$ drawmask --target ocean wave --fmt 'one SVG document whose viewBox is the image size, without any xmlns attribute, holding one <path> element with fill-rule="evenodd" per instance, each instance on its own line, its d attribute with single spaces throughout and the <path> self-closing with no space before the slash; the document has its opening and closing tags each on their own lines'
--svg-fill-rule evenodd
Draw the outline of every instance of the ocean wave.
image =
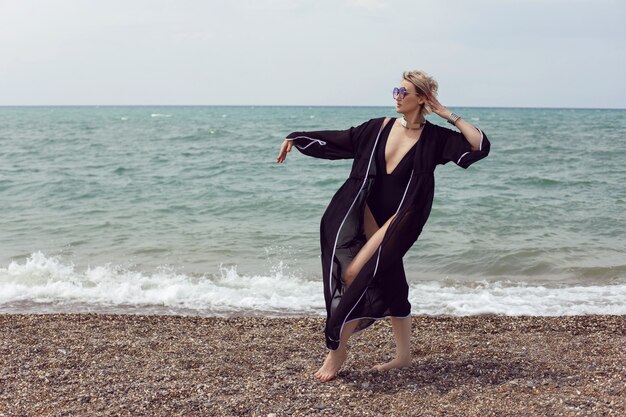
<svg viewBox="0 0 626 417">
<path fill-rule="evenodd" d="M 110 307 L 114 305 L 159 306 L 197 310 L 199 314 L 212 312 L 221 313 L 248 311 L 275 312 L 290 311 L 295 308 L 301 313 L 319 312 L 323 306 L 319 284 L 283 274 L 280 267 L 271 275 L 239 275 L 235 267 L 220 268 L 217 275 L 196 277 L 179 273 L 169 268 L 163 268 L 150 274 L 130 270 L 110 264 L 77 271 L 73 264 L 64 263 L 61 259 L 38 252 L 31 255 L 24 263 L 12 262 L 5 268 L 0 268 L 0 311 L 10 310 L 9 305 L 26 301 L 45 304 L 50 303 L 66 305 L 71 312 L 71 304 L 90 304 Z"/>
<path fill-rule="evenodd" d="M 480 281 L 469 285 L 447 285 L 436 282 L 422 283 L 411 287 L 412 291 L 411 301 L 413 314 L 475 315 L 480 314 L 502 314 L 516 316 L 522 315 L 537 316 L 556 316 L 597 314 L 620 315 L 626 314 L 626 284 L 580 286 L 565 285 L 552 287 L 507 281 L 492 282 Z"/>
<path fill-rule="evenodd" d="M 151 273 L 135 271 L 108 264 L 80 271 L 71 263 L 36 252 L 22 263 L 13 261 L 5 268 L 0 268 L 0 312 L 48 312 L 108 311 L 149 313 L 166 311 L 202 315 L 242 314 L 246 315 L 325 314 L 321 283 L 287 273 L 280 262 L 267 274 L 253 275 L 239 274 L 236 267 L 222 267 L 213 275 L 191 276 L 166 267 Z M 598 285 L 569 285 L 547 286 L 509 281 L 486 282 L 482 281 L 465 282 L 446 280 L 412 283 L 410 290 L 410 301 L 413 306 L 413 314 L 438 315 L 460 315 L 493 314 L 547 316 L 594 314 L 626 314 L 626 284 Z"/>
</svg>

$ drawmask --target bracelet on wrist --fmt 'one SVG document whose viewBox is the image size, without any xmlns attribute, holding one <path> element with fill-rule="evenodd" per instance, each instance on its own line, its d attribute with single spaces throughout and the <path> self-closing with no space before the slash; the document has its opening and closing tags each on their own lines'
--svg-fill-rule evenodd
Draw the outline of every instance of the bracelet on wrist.
<svg viewBox="0 0 626 417">
<path fill-rule="evenodd" d="M 456 123 L 461 117 L 454 113 L 451 113 L 449 117 L 447 118 L 447 122 L 453 125 L 457 124 Z"/>
</svg>

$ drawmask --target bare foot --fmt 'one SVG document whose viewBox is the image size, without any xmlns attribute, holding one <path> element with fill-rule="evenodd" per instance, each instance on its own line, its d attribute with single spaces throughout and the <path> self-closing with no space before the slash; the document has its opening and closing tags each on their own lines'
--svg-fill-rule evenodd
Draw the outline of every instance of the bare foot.
<svg viewBox="0 0 626 417">
<path fill-rule="evenodd" d="M 337 349 L 329 352 L 322 366 L 314 375 L 316 377 L 322 382 L 327 382 L 335 378 L 339 370 L 347 357 L 347 350 L 343 349 Z"/>
<path fill-rule="evenodd" d="M 401 368 L 409 366 L 411 363 L 411 358 L 407 357 L 399 358 L 397 357 L 389 362 L 375 365 L 371 370 L 380 371 L 384 371 L 396 368 Z"/>
</svg>

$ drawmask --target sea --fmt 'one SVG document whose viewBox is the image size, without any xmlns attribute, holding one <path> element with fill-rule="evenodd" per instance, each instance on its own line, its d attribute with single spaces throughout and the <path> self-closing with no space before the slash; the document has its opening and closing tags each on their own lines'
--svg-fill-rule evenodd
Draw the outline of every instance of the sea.
<svg viewBox="0 0 626 417">
<path fill-rule="evenodd" d="M 351 162 L 314 159 L 292 151 L 283 165 L 275 162 L 282 140 L 291 131 L 348 129 L 374 117 L 397 116 L 392 107 L 146 106 L 72 106 L 68 107 L 0 107 L 0 313 L 68 313 L 77 312 L 219 316 L 324 316 L 318 224 L 327 204 L 349 174 Z M 533 315 L 626 314 L 626 110 L 453 107 L 454 111 L 484 131 L 493 145 L 489 157 L 464 170 L 451 163 L 437 168 L 435 199 L 431 215 L 418 241 L 404 257 L 413 315 Z M 437 115 L 428 115 L 430 122 L 446 125 Z"/>
</svg>

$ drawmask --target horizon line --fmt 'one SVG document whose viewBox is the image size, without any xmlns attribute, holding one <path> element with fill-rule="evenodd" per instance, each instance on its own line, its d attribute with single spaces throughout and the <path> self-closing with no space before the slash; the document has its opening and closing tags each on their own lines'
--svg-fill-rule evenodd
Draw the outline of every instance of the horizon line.
<svg viewBox="0 0 626 417">
<path fill-rule="evenodd" d="M 314 105 L 300 104 L 296 105 L 292 104 L 0 104 L 0 108 L 19 107 L 253 107 L 296 107 L 319 108 L 323 107 L 330 108 L 381 108 L 388 107 L 393 108 L 393 105 L 322 105 L 318 104 Z M 456 108 L 498 109 L 541 109 L 564 110 L 626 110 L 626 107 L 563 107 L 557 106 L 553 107 L 549 106 L 479 106 L 457 105 L 449 105 L 445 107 Z"/>
</svg>

